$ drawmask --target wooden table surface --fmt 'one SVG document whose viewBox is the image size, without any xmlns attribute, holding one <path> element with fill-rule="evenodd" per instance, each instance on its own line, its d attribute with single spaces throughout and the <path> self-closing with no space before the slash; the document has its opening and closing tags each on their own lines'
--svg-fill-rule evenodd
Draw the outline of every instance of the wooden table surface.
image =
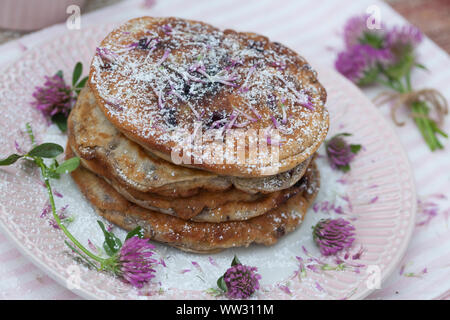
<svg viewBox="0 0 450 320">
<path fill-rule="evenodd" d="M 430 38 L 448 53 L 450 53 L 450 0 L 386 0 L 396 11 L 402 15 L 412 23 L 418 27 Z"/>
</svg>

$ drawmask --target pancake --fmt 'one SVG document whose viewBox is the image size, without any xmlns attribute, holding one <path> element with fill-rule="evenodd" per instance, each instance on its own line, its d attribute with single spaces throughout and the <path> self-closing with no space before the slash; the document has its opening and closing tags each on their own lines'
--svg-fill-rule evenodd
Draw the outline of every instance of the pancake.
<svg viewBox="0 0 450 320">
<path fill-rule="evenodd" d="M 199 168 L 222 176 L 259 177 L 289 171 L 311 157 L 326 137 L 329 124 L 329 116 L 325 106 L 326 92 L 317 79 L 317 74 L 305 60 L 292 50 L 263 36 L 251 33 L 241 33 L 230 30 L 221 31 L 205 23 L 175 18 L 161 18 L 143 17 L 131 20 L 114 30 L 102 41 L 92 62 L 90 70 L 89 84 L 101 109 L 107 118 L 118 130 L 156 156 L 182 166 Z M 219 142 L 212 140 L 203 140 L 201 144 L 194 144 L 193 149 L 180 151 L 189 137 L 195 137 L 210 129 L 223 134 L 222 142 L 231 146 L 233 151 L 222 157 L 223 162 L 211 161 L 209 151 L 214 149 Z M 249 139 L 235 140 L 229 134 L 239 129 L 248 132 L 253 131 L 259 133 L 259 145 L 268 144 L 267 151 L 260 149 L 256 158 L 248 156 L 238 161 L 238 143 L 244 143 L 245 154 L 250 156 L 251 144 Z M 280 135 L 280 141 L 270 140 L 267 133 L 277 131 Z M 268 162 L 268 155 L 279 152 L 275 162 Z M 178 163 L 173 154 L 186 156 L 185 161 Z"/>
<path fill-rule="evenodd" d="M 308 159 L 291 170 L 276 175 L 257 178 L 243 178 L 217 175 L 206 171 L 178 166 L 157 157 L 148 152 L 136 143 L 128 139 L 110 123 L 98 107 L 94 95 L 90 89 L 86 88 L 81 91 L 75 107 L 71 112 L 68 121 L 69 135 L 69 142 L 76 155 L 84 160 L 84 164 L 92 171 L 110 181 L 116 181 L 130 190 L 135 190 L 139 192 L 149 192 L 165 196 L 189 197 L 199 193 L 202 189 L 210 191 L 221 191 L 226 190 L 233 186 L 248 193 L 271 193 L 291 187 L 302 177 L 310 161 Z"/>
<path fill-rule="evenodd" d="M 294 198 L 305 189 L 306 184 L 310 184 L 311 188 L 318 188 L 314 180 L 318 171 L 313 160 L 307 169 L 304 176 L 293 186 L 289 188 L 269 194 L 265 195 L 260 199 L 253 202 L 227 203 L 221 206 L 214 208 L 205 208 L 202 212 L 191 219 L 194 221 L 215 222 L 234 221 L 241 221 L 255 218 L 284 206 L 285 203 L 290 201 L 291 198 Z"/>
<path fill-rule="evenodd" d="M 99 176 L 106 181 L 119 193 L 129 201 L 142 207 L 162 213 L 169 214 L 185 220 L 191 219 L 195 221 L 213 222 L 234 221 L 246 220 L 263 214 L 280 205 L 299 192 L 300 186 L 294 186 L 287 189 L 267 194 L 255 194 L 245 193 L 235 188 L 231 188 L 220 193 L 202 190 L 194 196 L 182 198 L 162 196 L 148 192 L 146 193 L 134 190 L 125 186 L 116 180 L 112 181 L 102 176 Z M 82 166 L 94 173 L 98 170 L 92 169 L 91 162 L 81 158 Z M 66 157 L 70 158 L 75 155 L 68 143 L 66 150 Z"/>
<path fill-rule="evenodd" d="M 301 186 L 302 190 L 282 205 L 261 216 L 246 221 L 214 223 L 186 221 L 172 216 L 160 213 L 140 207 L 128 201 L 117 192 L 105 181 L 89 171 L 81 167 L 71 173 L 74 180 L 84 195 L 91 203 L 100 216 L 126 230 L 131 230 L 139 226 L 143 228 L 145 237 L 188 251 L 205 253 L 214 252 L 233 247 L 248 246 L 253 243 L 267 245 L 271 245 L 275 243 L 284 235 L 296 229 L 301 223 L 309 206 L 313 202 L 319 186 L 319 173 L 313 163 L 310 175 L 304 178 Z"/>
<path fill-rule="evenodd" d="M 142 207 L 178 217 L 184 220 L 188 220 L 219 223 L 226 221 L 238 221 L 247 220 L 263 214 L 280 205 L 299 192 L 299 187 L 294 187 L 269 194 L 246 194 L 234 188 L 228 190 L 220 193 L 214 192 L 203 191 L 194 196 L 186 198 L 172 198 L 155 195 L 148 193 L 138 193 L 128 192 L 121 187 L 110 183 L 114 188 L 117 191 L 129 201 Z"/>
</svg>

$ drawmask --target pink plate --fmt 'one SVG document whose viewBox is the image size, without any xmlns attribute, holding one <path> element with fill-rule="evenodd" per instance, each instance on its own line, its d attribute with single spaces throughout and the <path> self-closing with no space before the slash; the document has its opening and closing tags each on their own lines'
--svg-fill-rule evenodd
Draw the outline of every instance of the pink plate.
<svg viewBox="0 0 450 320">
<path fill-rule="evenodd" d="M 328 106 L 331 116 L 331 135 L 338 132 L 350 132 L 352 141 L 362 143 L 364 147 L 353 163 L 351 173 L 342 177 L 345 181 L 344 185 L 336 183 L 336 176 L 322 158 L 322 177 L 323 199 L 328 199 L 334 186 L 338 188 L 333 197 L 342 197 L 343 189 L 350 205 L 345 217 L 351 219 L 357 230 L 355 250 L 364 249 L 360 259 L 346 261 L 344 270 L 309 270 L 299 275 L 297 255 L 309 260 L 302 250 L 303 244 L 314 257 L 318 255 L 311 238 L 311 225 L 327 214 L 310 210 L 304 225 L 271 248 L 256 246 L 228 251 L 209 257 L 184 253 L 161 245 L 157 246 L 158 251 L 166 260 L 167 267 L 158 266 L 156 279 L 147 287 L 139 291 L 110 275 L 90 270 L 76 262 L 64 244 L 64 238 L 59 230 L 54 229 L 40 215 L 47 199 L 45 189 L 41 186 L 37 171 L 24 163 L 0 169 L 0 226 L 25 256 L 57 281 L 83 297 L 98 299 L 129 299 L 138 298 L 161 299 L 209 299 L 214 297 L 205 290 L 215 286 L 215 281 L 226 269 L 236 252 L 244 263 L 257 266 L 263 277 L 262 289 L 254 296 L 259 299 L 356 299 L 365 297 L 377 286 L 377 280 L 383 281 L 394 269 L 404 254 L 411 236 L 415 220 L 416 194 L 410 164 L 400 143 L 393 130 L 363 93 L 333 70 L 318 68 L 319 79 L 328 91 Z M 22 145 L 26 139 L 21 132 L 27 122 L 31 124 L 39 141 L 48 140 L 51 135 L 44 119 L 30 104 L 34 86 L 43 84 L 43 77 L 62 69 L 67 80 L 71 80 L 71 71 L 77 61 L 82 61 L 86 70 L 96 46 L 111 28 L 103 27 L 88 29 L 53 40 L 30 51 L 0 75 L 0 156 L 15 152 L 15 141 Z M 95 224 L 96 216 L 67 176 L 54 185 L 65 197 L 57 201 L 60 207 L 68 200 L 70 210 L 76 217 L 72 231 L 84 244 L 89 239 L 101 246 L 101 235 Z M 123 231 L 117 229 L 118 235 L 123 236 Z"/>
</svg>

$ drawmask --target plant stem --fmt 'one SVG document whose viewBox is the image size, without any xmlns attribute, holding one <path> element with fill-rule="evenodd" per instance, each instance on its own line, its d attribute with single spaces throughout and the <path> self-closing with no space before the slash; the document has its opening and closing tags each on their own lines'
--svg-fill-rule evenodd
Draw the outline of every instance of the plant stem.
<svg viewBox="0 0 450 320">
<path fill-rule="evenodd" d="M 46 167 L 42 159 L 35 157 L 33 158 L 41 170 L 47 190 L 49 198 L 53 216 L 58 225 L 67 237 L 83 252 L 88 256 L 94 260 L 98 262 L 103 266 L 107 260 L 97 256 L 93 254 L 82 245 L 68 230 L 62 223 L 57 213 L 56 212 L 56 208 L 52 190 L 47 173 Z"/>
<path fill-rule="evenodd" d="M 86 257 L 71 244 L 70 243 L 69 241 L 65 240 L 66 245 L 72 250 L 76 253 L 89 265 L 96 269 L 97 271 L 100 270 L 99 268 Z"/>
<path fill-rule="evenodd" d="M 408 69 L 407 74 L 406 72 L 405 79 L 406 83 L 408 92 L 411 92 L 412 90 L 411 80 L 410 73 L 410 69 Z"/>
<path fill-rule="evenodd" d="M 376 81 L 377 82 L 392 89 L 396 91 L 398 91 L 397 88 L 394 87 L 391 82 L 384 81 L 383 79 L 377 78 Z"/>
<path fill-rule="evenodd" d="M 395 90 L 401 93 L 409 92 L 409 90 L 405 88 L 400 80 L 393 80 L 393 82 L 396 86 L 397 89 Z"/>
<path fill-rule="evenodd" d="M 35 141 L 35 137 L 30 124 L 27 121 L 26 126 L 26 130 L 29 137 L 31 141 L 32 146 L 35 147 L 36 145 Z"/>
<path fill-rule="evenodd" d="M 416 101 L 412 103 L 412 109 L 413 113 L 420 116 L 414 117 L 415 122 L 421 132 L 423 137 L 429 146 L 432 151 L 444 148 L 440 142 L 437 138 L 435 134 L 437 132 L 446 136 L 446 134 L 441 131 L 433 120 L 427 118 L 429 113 L 429 109 L 425 102 L 421 101 Z M 412 91 L 411 79 L 410 74 L 410 68 L 405 75 L 405 80 L 407 88 L 407 93 Z"/>
<path fill-rule="evenodd" d="M 436 123 L 432 120 L 428 118 L 429 110 L 426 102 L 420 101 L 414 101 L 411 105 L 412 113 L 417 115 L 413 117 L 415 122 L 425 141 L 431 150 L 431 151 L 435 151 L 437 149 L 443 149 L 443 146 L 435 135 L 438 133 L 447 138 L 447 135 L 443 131 L 439 129 Z M 388 81 L 381 79 L 377 79 L 377 82 L 383 84 L 400 93 L 408 93 L 413 91 L 412 88 L 410 73 L 409 69 L 405 74 L 403 79 L 396 79 L 390 78 L 386 73 L 382 72 L 386 77 Z"/>
<path fill-rule="evenodd" d="M 420 101 L 416 101 L 412 103 L 412 111 L 419 116 L 413 117 L 420 130 L 425 140 L 429 146 L 432 151 L 443 148 L 443 146 L 437 138 L 435 134 L 436 131 L 434 126 L 432 120 L 427 119 L 428 113 L 429 111 L 427 106 L 424 102 Z"/>
</svg>

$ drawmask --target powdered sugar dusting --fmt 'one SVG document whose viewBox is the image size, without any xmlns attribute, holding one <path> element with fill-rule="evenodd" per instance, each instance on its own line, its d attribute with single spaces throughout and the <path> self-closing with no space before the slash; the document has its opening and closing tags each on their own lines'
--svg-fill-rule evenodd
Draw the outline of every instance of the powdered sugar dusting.
<svg viewBox="0 0 450 320">
<path fill-rule="evenodd" d="M 320 131 L 327 129 L 327 111 L 323 108 L 325 92 L 316 79 L 316 74 L 305 60 L 281 44 L 269 42 L 265 37 L 240 33 L 228 30 L 222 31 L 205 24 L 172 18 L 164 19 L 141 18 L 130 21 L 109 35 L 102 43 L 93 59 L 90 78 L 91 86 L 101 98 L 108 118 L 113 119 L 130 135 L 138 140 L 148 139 L 154 144 L 165 148 L 182 143 L 181 136 L 172 134 L 175 129 L 194 133 L 195 122 L 201 122 L 201 129 L 223 128 L 227 129 L 244 127 L 249 129 L 272 128 L 276 125 L 283 133 L 281 142 L 286 153 L 295 154 L 315 151 L 306 149 L 323 136 Z"/>
<path fill-rule="evenodd" d="M 351 185 L 345 184 L 352 198 L 364 194 L 364 201 L 353 201 L 354 211 L 361 214 L 355 224 L 367 252 L 363 256 L 367 264 L 381 265 L 381 276 L 385 278 L 404 252 L 414 222 L 415 193 L 410 165 L 393 130 L 374 109 L 373 105 L 355 88 L 329 69 L 323 67 L 320 71 L 321 78 L 329 94 L 329 102 L 332 124 L 341 130 L 354 133 L 355 142 L 363 142 L 367 150 L 356 158 L 350 174 L 355 186 L 353 192 Z M 62 68 L 67 75 L 79 59 L 87 66 L 98 42 L 110 31 L 110 27 L 102 25 L 68 37 L 59 37 L 30 51 L 9 67 L 1 76 L 0 104 L 2 108 L 2 142 L 0 149 L 1 157 L 14 152 L 14 141 L 18 135 L 17 130 L 27 122 L 31 122 L 39 143 L 45 142 L 41 134 L 46 130 L 45 120 L 28 105 L 35 85 L 41 85 L 45 75 Z M 63 285 L 70 275 L 66 269 L 69 265 L 79 266 L 67 253 L 61 232 L 49 226 L 47 222 L 39 217 L 47 198 L 45 190 L 41 185 L 38 175 L 21 161 L 13 166 L 0 168 L 0 214 L 1 227 L 7 233 L 14 234 L 13 240 L 17 246 L 21 247 L 26 257 L 38 262 L 46 272 L 52 272 L 54 277 Z M 318 291 L 312 281 L 293 279 L 282 283 L 290 287 L 291 297 L 275 287 L 270 289 L 263 288 L 257 297 L 277 299 L 301 298 L 364 297 L 368 292 L 365 279 L 366 273 L 356 274 L 343 271 L 322 273 L 308 272 L 308 277 L 315 275 L 324 291 Z M 81 268 L 82 296 L 107 299 L 122 298 L 146 298 L 129 286 L 105 274 Z M 158 291 L 159 282 L 165 283 L 164 271 L 155 282 L 150 298 L 201 298 L 210 296 L 201 296 L 195 289 Z M 216 267 L 205 268 L 203 262 L 195 258 L 202 267 L 212 273 L 222 273 L 230 262 L 223 261 Z M 306 223 L 292 235 L 303 232 L 309 233 L 308 219 L 314 215 L 310 210 Z M 272 257 L 262 250 L 265 257 L 257 267 L 264 271 L 264 265 Z M 379 200 L 372 205 L 366 205 L 374 195 L 380 195 Z M 272 269 L 278 273 L 287 274 L 281 265 Z M 59 59 L 62 53 L 74 52 L 64 60 Z M 92 225 L 86 225 L 94 231 L 96 216 L 92 215 Z M 324 178 L 326 167 L 319 163 L 319 167 Z M 306 246 L 311 251 L 312 243 L 307 241 Z M 390 236 L 379 237 L 380 231 Z M 374 218 L 383 224 L 373 224 Z M 271 277 L 266 270 L 263 277 Z M 57 189 L 64 195 L 66 191 Z M 366 224 L 363 228 L 356 224 Z M 73 212 L 68 208 L 69 216 Z M 171 264 L 170 268 L 178 267 Z"/>
<path fill-rule="evenodd" d="M 329 213 L 322 212 L 316 213 L 310 208 L 302 225 L 295 231 L 281 238 L 278 243 L 273 246 L 252 245 L 248 248 L 237 248 L 229 249 L 219 253 L 207 255 L 188 253 L 154 242 L 158 253 L 168 267 L 158 266 L 154 283 L 161 282 L 161 290 L 169 290 L 173 288 L 189 290 L 193 288 L 205 290 L 214 286 L 217 279 L 229 266 L 235 253 L 244 264 L 258 266 L 258 271 L 262 276 L 261 283 L 266 289 L 289 278 L 299 265 L 294 257 L 300 254 L 302 244 L 315 254 L 319 254 L 312 240 L 311 226 L 323 217 L 330 217 Z M 88 246 L 90 240 L 96 247 L 101 247 L 103 242 L 103 235 L 97 224 L 97 219 L 108 223 L 97 215 L 89 203 L 82 195 L 69 175 L 63 175 L 61 179 L 52 181 L 53 187 L 61 193 L 64 197 L 55 199 L 58 208 L 68 205 L 67 214 L 75 219 L 68 225 L 69 229 L 84 245 Z M 315 160 L 321 174 L 321 186 L 315 202 L 333 201 L 345 206 L 345 202 L 337 196 L 345 194 L 346 186 L 337 181 L 342 178 L 342 173 L 331 169 L 325 158 L 320 157 Z M 65 145 L 66 138 L 55 126 L 51 126 L 43 139 L 47 141 Z M 115 226 L 112 231 L 120 238 L 124 239 L 127 232 Z M 217 266 L 211 266 L 211 257 Z M 130 294 L 137 293 L 130 289 Z M 322 155 L 324 150 L 320 149 Z M 298 214 L 294 212 L 289 214 Z"/>
</svg>

